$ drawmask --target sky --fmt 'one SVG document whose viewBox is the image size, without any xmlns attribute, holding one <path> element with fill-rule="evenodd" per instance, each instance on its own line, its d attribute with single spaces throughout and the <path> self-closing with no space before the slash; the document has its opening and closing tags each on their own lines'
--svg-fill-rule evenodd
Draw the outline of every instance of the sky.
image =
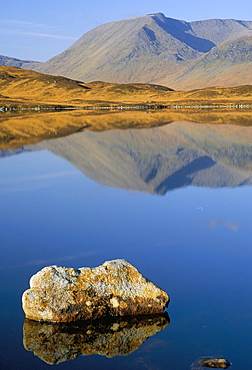
<svg viewBox="0 0 252 370">
<path fill-rule="evenodd" d="M 86 32 L 102 24 L 142 15 L 161 12 L 167 17 L 188 21 L 192 21 L 218 18 L 223 19 L 252 20 L 252 0 L 189 0 L 129 0 L 125 1 L 105 0 L 45 0 L 41 1 L 27 0 L 8 0 L 1 3 L 0 24 L 0 55 L 8 56 L 26 60 L 45 61 L 65 50 Z"/>
</svg>

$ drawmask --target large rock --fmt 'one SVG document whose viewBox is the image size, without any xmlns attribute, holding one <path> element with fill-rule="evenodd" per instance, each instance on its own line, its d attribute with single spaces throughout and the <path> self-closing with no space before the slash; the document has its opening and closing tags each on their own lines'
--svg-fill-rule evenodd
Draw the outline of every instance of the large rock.
<svg viewBox="0 0 252 370">
<path fill-rule="evenodd" d="M 31 351 L 42 360 L 49 364 L 57 364 L 78 357 L 79 355 L 86 356 L 94 354 L 105 356 L 110 358 L 118 356 L 126 356 L 137 350 L 142 343 L 147 339 L 167 327 L 169 320 L 169 316 L 164 312 L 163 314 L 151 316 L 147 315 L 141 316 L 122 317 L 103 319 L 92 321 L 84 321 L 76 323 L 42 323 L 26 319 L 23 328 L 23 343 L 26 350 Z"/>
<path fill-rule="evenodd" d="M 226 369 L 230 366 L 232 365 L 228 360 L 221 358 L 203 357 L 198 363 L 198 365 L 203 367 L 218 368 Z"/>
<path fill-rule="evenodd" d="M 54 266 L 45 267 L 30 279 L 30 289 L 24 292 L 22 299 L 23 308 L 27 318 L 38 321 L 59 322 L 70 322 L 79 320 L 96 319 L 102 316 L 116 316 L 152 314 L 158 314 L 163 312 L 169 301 L 169 295 L 140 274 L 136 268 L 126 261 L 120 259 L 106 262 L 102 265 L 95 268 L 83 268 L 77 269 Z"/>
</svg>

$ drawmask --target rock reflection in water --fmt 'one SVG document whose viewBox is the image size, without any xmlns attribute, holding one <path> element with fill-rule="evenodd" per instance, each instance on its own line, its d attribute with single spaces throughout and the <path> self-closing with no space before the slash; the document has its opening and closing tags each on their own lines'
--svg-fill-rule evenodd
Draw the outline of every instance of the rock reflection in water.
<svg viewBox="0 0 252 370">
<path fill-rule="evenodd" d="M 97 354 L 112 358 L 118 356 L 126 356 L 138 349 L 141 344 L 146 341 L 149 337 L 153 336 L 168 326 L 169 320 L 167 313 L 161 315 L 117 318 L 111 318 L 89 322 L 81 322 L 73 324 L 53 324 L 37 322 L 25 319 L 23 329 L 23 341 L 25 349 L 32 352 L 42 360 L 49 364 L 55 364 L 76 358 L 80 355 L 88 355 Z"/>
</svg>

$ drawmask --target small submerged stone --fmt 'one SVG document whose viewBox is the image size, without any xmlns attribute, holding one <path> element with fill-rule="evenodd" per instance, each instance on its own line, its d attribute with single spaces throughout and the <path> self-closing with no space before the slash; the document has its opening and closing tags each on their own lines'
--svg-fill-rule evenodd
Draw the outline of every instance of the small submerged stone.
<svg viewBox="0 0 252 370">
<path fill-rule="evenodd" d="M 38 321 L 57 322 L 69 322 L 81 320 L 94 319 L 104 316 L 120 316 L 135 315 L 158 314 L 163 313 L 164 309 L 168 306 L 169 300 L 169 295 L 147 279 L 133 266 L 128 261 L 121 259 L 106 262 L 102 265 L 95 268 L 81 268 L 77 270 L 70 268 L 55 266 L 46 267 L 30 278 L 30 289 L 26 290 L 23 295 L 22 300 L 23 309 L 27 318 Z"/>
<path fill-rule="evenodd" d="M 204 357 L 198 363 L 199 366 L 214 368 L 219 368 L 226 369 L 230 366 L 233 365 L 227 360 L 222 358 L 218 358 Z"/>
</svg>

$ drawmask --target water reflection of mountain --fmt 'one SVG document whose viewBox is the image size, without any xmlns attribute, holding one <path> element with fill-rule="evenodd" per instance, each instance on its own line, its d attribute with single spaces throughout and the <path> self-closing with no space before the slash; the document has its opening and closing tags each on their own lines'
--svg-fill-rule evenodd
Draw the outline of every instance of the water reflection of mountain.
<svg viewBox="0 0 252 370">
<path fill-rule="evenodd" d="M 150 337 L 167 327 L 169 320 L 167 313 L 162 314 L 164 315 L 131 317 L 114 318 L 92 321 L 94 322 L 82 322 L 71 324 L 55 324 L 37 322 L 26 319 L 24 323 L 23 332 L 23 339 L 24 347 L 29 351 L 33 351 L 33 353 L 47 363 L 54 364 L 73 359 L 80 355 L 85 355 L 99 354 L 107 357 L 126 356 L 138 349 L 140 345 Z"/>
<path fill-rule="evenodd" d="M 190 185 L 213 187 L 232 187 L 241 185 L 252 184 L 252 128 L 229 125 L 219 125 L 199 124 L 179 121 L 158 128 L 135 130 L 117 130 L 101 132 L 83 132 L 60 139 L 39 143 L 32 148 L 41 149 L 47 149 L 70 162 L 87 176 L 100 183 L 110 186 L 160 194 L 165 194 L 168 190 Z"/>
<path fill-rule="evenodd" d="M 35 145 L 26 147 L 22 150 L 35 150 L 46 149 L 65 159 L 71 163 L 87 176 L 98 182 L 108 186 L 122 188 L 151 193 L 165 194 L 168 190 L 190 185 L 213 187 L 232 187 L 241 185 L 252 184 L 252 127 L 244 127 L 233 125 L 227 125 L 199 124 L 190 122 L 180 121 L 159 127 L 148 129 L 115 130 L 100 132 L 88 131 L 82 132 L 58 139 L 41 142 Z M 3 156 L 15 154 L 7 150 L 0 153 Z"/>
</svg>

